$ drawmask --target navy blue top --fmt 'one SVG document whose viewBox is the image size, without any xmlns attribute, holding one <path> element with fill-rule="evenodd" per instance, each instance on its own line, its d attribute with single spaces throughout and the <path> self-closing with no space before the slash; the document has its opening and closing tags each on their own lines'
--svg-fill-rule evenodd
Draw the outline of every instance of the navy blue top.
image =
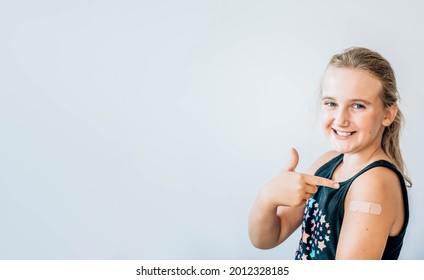
<svg viewBox="0 0 424 280">
<path fill-rule="evenodd" d="M 398 259 L 402 246 L 409 218 L 409 211 L 407 191 L 405 181 L 403 176 L 394 165 L 387 161 L 383 160 L 379 160 L 370 164 L 356 174 L 352 178 L 340 183 L 339 189 L 319 187 L 317 192 L 307 202 L 305 206 L 304 215 L 302 226 L 302 236 L 300 240 L 298 250 L 296 251 L 295 260 L 305 259 L 334 260 L 336 255 L 336 251 L 339 237 L 344 216 L 344 204 L 347 193 L 352 183 L 358 176 L 375 167 L 382 166 L 390 169 L 396 173 L 399 178 L 402 190 L 404 210 L 404 223 L 400 233 L 396 236 L 389 236 L 383 254 L 382 259 L 393 260 Z M 326 178 L 331 179 L 336 168 L 343 160 L 343 153 L 320 167 L 314 175 Z"/>
</svg>

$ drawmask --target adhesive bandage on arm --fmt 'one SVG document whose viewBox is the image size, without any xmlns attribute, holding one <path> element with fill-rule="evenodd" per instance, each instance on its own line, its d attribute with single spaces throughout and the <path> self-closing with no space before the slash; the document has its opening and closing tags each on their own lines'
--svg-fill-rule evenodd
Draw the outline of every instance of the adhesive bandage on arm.
<svg viewBox="0 0 424 280">
<path fill-rule="evenodd" d="M 350 202 L 349 209 L 350 211 L 355 212 L 368 213 L 376 215 L 380 215 L 382 211 L 382 208 L 380 204 L 370 202 L 362 201 L 358 201 L 354 200 Z"/>
</svg>

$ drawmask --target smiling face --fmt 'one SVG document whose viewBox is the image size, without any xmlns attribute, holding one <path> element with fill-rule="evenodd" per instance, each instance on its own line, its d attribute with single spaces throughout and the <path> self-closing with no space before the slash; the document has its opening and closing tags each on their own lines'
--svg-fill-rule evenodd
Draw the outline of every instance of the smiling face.
<svg viewBox="0 0 424 280">
<path fill-rule="evenodd" d="M 341 68 L 330 66 L 325 73 L 322 84 L 322 123 L 324 131 L 334 149 L 340 153 L 349 154 L 355 154 L 359 153 L 363 154 L 372 153 L 381 147 L 381 141 L 384 127 L 390 125 L 391 121 L 389 114 L 389 110 L 385 109 L 380 97 L 381 87 L 381 82 L 372 75 L 365 71 L 356 69 L 346 68 Z"/>
</svg>

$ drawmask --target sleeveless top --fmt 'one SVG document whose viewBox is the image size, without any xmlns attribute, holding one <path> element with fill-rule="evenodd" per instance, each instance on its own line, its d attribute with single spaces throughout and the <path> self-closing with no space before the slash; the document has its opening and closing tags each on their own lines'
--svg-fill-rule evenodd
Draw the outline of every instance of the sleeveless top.
<svg viewBox="0 0 424 280">
<path fill-rule="evenodd" d="M 352 178 L 340 183 L 339 189 L 323 187 L 319 187 L 317 192 L 306 202 L 302 227 L 302 235 L 295 256 L 296 260 L 316 259 L 321 260 L 334 260 L 336 256 L 336 250 L 344 216 L 344 204 L 347 193 L 352 183 L 358 176 L 375 167 L 382 166 L 390 169 L 396 173 L 399 178 L 402 190 L 404 210 L 404 223 L 400 233 L 396 236 L 389 236 L 381 259 L 393 260 L 398 259 L 402 246 L 409 218 L 409 209 L 406 185 L 403 176 L 394 165 L 387 161 L 383 160 L 379 160 L 370 164 L 356 174 Z M 321 166 L 314 175 L 326 178 L 331 179 L 334 171 L 343 159 L 343 153 Z"/>
</svg>

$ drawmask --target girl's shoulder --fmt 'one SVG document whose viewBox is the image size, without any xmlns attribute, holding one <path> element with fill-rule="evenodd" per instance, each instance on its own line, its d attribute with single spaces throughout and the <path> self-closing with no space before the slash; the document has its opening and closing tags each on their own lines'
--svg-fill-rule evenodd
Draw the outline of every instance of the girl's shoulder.
<svg viewBox="0 0 424 280">
<path fill-rule="evenodd" d="M 395 194 L 395 193 L 399 194 L 401 183 L 401 179 L 398 173 L 394 169 L 389 167 L 389 164 L 381 164 L 383 165 L 374 164 L 373 167 L 367 170 L 358 176 L 352 183 L 350 192 L 356 196 L 358 196 L 363 199 L 384 199 L 385 195 Z"/>
<path fill-rule="evenodd" d="M 320 156 L 310 167 L 307 172 L 308 174 L 312 174 L 313 175 L 320 167 L 334 158 L 340 155 L 340 153 L 336 151 L 332 150 L 333 151 L 328 151 Z"/>
</svg>

